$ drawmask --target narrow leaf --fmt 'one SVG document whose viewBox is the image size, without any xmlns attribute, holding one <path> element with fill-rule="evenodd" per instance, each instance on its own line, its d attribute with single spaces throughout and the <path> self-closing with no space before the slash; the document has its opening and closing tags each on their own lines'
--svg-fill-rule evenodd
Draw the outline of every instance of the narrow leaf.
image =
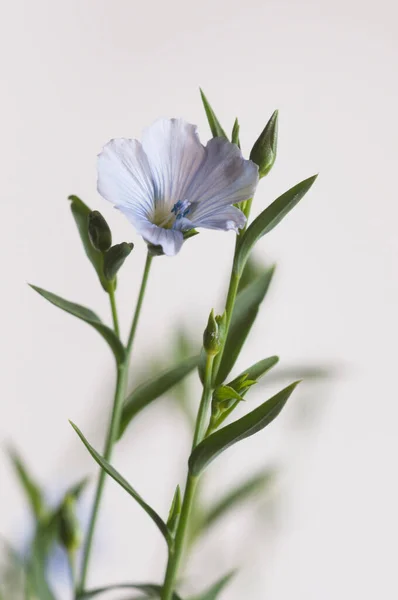
<svg viewBox="0 0 398 600">
<path fill-rule="evenodd" d="M 165 393 L 189 374 L 198 364 L 199 359 L 197 355 L 183 361 L 176 366 L 171 368 L 136 388 L 125 400 L 122 413 L 119 435 L 118 439 L 120 439 L 129 424 L 138 413 L 152 402 Z"/>
<path fill-rule="evenodd" d="M 193 451 L 189 459 L 189 470 L 193 476 L 197 476 L 221 453 L 234 444 L 257 433 L 271 423 L 279 414 L 293 391 L 299 382 L 295 382 L 287 387 L 247 415 L 212 434 L 198 445 Z"/>
<path fill-rule="evenodd" d="M 106 279 L 103 272 L 103 253 L 93 247 L 89 237 L 88 226 L 89 215 L 93 212 L 80 198 L 75 195 L 72 195 L 68 198 L 71 202 L 71 210 L 85 251 L 96 272 L 104 290 L 108 292 L 109 288 L 109 283 Z"/>
<path fill-rule="evenodd" d="M 236 254 L 234 267 L 236 272 L 240 274 L 242 272 L 251 250 L 260 238 L 272 230 L 298 203 L 310 189 L 317 177 L 313 176 L 301 182 L 286 192 L 265 209 L 250 225 L 242 237 Z"/>
<path fill-rule="evenodd" d="M 54 305 L 68 313 L 84 321 L 89 324 L 97 330 L 107 342 L 113 352 L 117 362 L 122 363 L 125 358 L 125 349 L 121 342 L 112 329 L 105 325 L 95 313 L 86 307 L 68 301 L 50 292 L 36 286 L 32 285 L 29 286 L 37 292 L 47 300 Z"/>
<path fill-rule="evenodd" d="M 222 591 L 229 583 L 232 578 L 235 574 L 235 572 L 232 572 L 223 577 L 208 589 L 208 590 L 191 600 L 217 600 L 217 599 Z"/>
<path fill-rule="evenodd" d="M 167 522 L 167 526 L 171 534 L 174 535 L 177 527 L 181 510 L 182 503 L 181 492 L 179 485 L 177 485 L 169 513 Z"/>
<path fill-rule="evenodd" d="M 231 142 L 235 144 L 240 148 L 240 144 L 239 135 L 240 127 L 237 117 L 234 123 L 232 133 Z"/>
<path fill-rule="evenodd" d="M 45 507 L 43 493 L 40 487 L 29 472 L 22 459 L 14 449 L 9 449 L 9 455 L 20 482 L 24 490 L 27 499 L 30 505 L 33 515 L 37 521 L 41 519 L 45 510 Z"/>
<path fill-rule="evenodd" d="M 201 523 L 201 530 L 206 531 L 219 520 L 238 506 L 259 495 L 273 481 L 275 473 L 269 469 L 252 477 L 241 484 L 225 495 L 206 512 Z"/>
<path fill-rule="evenodd" d="M 225 349 L 215 381 L 215 385 L 219 385 L 224 382 L 234 365 L 249 333 L 258 313 L 259 308 L 267 292 L 274 273 L 274 266 L 264 272 L 261 276 L 248 285 L 238 294 L 233 312 L 230 326 L 226 342 Z"/>
<path fill-rule="evenodd" d="M 91 446 L 77 426 L 71 422 L 71 424 L 91 455 L 104 471 L 116 481 L 124 490 L 128 492 L 152 519 L 158 527 L 165 538 L 168 543 L 169 541 L 169 534 L 167 526 L 161 518 L 152 507 L 149 506 L 142 498 L 122 476 L 119 472 L 115 469 Z"/>
<path fill-rule="evenodd" d="M 108 591 L 128 589 L 140 591 L 145 593 L 147 597 L 158 597 L 159 599 L 162 590 L 161 586 L 154 584 L 139 584 L 125 583 L 123 584 L 116 584 L 90 590 L 85 591 L 77 594 L 76 600 L 89 600 L 94 597 Z M 172 599 L 175 600 L 183 600 L 174 592 Z M 155 596 L 152 594 L 156 594 Z"/>
<path fill-rule="evenodd" d="M 213 137 L 222 137 L 228 139 L 228 137 L 222 127 L 215 114 L 202 90 L 200 88 L 200 92 L 202 100 L 208 121 Z"/>
</svg>

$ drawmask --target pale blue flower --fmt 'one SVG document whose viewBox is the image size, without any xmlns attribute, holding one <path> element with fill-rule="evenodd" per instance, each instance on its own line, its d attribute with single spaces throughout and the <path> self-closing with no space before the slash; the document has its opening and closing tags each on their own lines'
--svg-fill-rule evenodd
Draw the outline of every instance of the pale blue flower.
<svg viewBox="0 0 398 600">
<path fill-rule="evenodd" d="M 212 138 L 205 147 L 200 142 L 196 127 L 180 119 L 159 119 L 143 133 L 142 142 L 131 139 L 113 139 L 103 149 L 98 158 L 98 192 L 123 212 L 138 232 L 148 243 L 161 246 L 166 255 L 176 255 L 184 242 L 184 232 L 197 227 L 212 229 L 237 231 L 245 225 L 246 219 L 243 213 L 233 205 L 251 198 L 258 182 L 258 167 L 252 161 L 244 159 L 239 148 L 223 138 Z"/>
</svg>

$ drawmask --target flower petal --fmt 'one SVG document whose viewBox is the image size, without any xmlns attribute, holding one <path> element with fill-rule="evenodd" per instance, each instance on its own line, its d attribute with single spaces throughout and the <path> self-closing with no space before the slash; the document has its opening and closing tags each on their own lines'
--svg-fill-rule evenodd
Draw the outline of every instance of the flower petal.
<svg viewBox="0 0 398 600">
<path fill-rule="evenodd" d="M 193 228 L 200 227 L 210 229 L 215 229 L 228 231 L 229 230 L 233 230 L 238 233 L 238 231 L 244 227 L 246 222 L 246 218 L 242 211 L 234 206 L 225 206 L 199 219 L 193 219 L 192 224 Z"/>
<path fill-rule="evenodd" d="M 158 120 L 144 131 L 142 138 L 142 146 L 148 158 L 153 178 L 155 193 L 155 200 L 157 205 L 164 205 L 170 209 L 179 201 L 187 199 L 186 192 L 206 156 L 205 149 L 198 138 L 196 126 L 188 123 L 181 119 L 163 119 Z"/>
<path fill-rule="evenodd" d="M 188 217 L 195 222 L 211 217 L 215 209 L 244 201 L 253 196 L 259 179 L 258 174 L 258 167 L 252 161 L 244 159 L 240 150 L 236 145 L 229 142 L 223 138 L 212 138 L 206 146 L 206 157 L 198 171 L 187 193 L 187 198 L 193 205 Z"/>
<path fill-rule="evenodd" d="M 99 155 L 97 164 L 98 170 L 98 193 L 119 208 L 126 207 L 136 218 L 141 218 L 152 213 L 154 209 L 154 188 L 150 169 L 147 157 L 140 143 L 136 140 L 120 138 L 111 140 L 103 149 Z"/>
</svg>

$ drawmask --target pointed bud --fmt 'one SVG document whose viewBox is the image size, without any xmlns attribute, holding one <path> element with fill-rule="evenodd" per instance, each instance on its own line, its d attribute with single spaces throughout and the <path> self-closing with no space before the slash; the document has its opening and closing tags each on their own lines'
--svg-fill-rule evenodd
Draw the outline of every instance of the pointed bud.
<svg viewBox="0 0 398 600">
<path fill-rule="evenodd" d="M 218 354 L 221 349 L 223 339 L 220 334 L 224 333 L 220 329 L 220 324 L 222 330 L 223 324 L 222 317 L 215 317 L 213 309 L 210 314 L 207 326 L 204 332 L 203 339 L 203 346 L 205 350 L 208 355 L 214 355 Z"/>
<path fill-rule="evenodd" d="M 278 111 L 275 111 L 268 122 L 263 131 L 255 143 L 250 154 L 250 159 L 259 166 L 259 176 L 261 178 L 267 175 L 273 166 L 276 159 L 277 151 L 278 125 Z"/>
<path fill-rule="evenodd" d="M 97 251 L 106 252 L 111 247 L 112 241 L 112 236 L 111 231 L 106 221 L 99 211 L 91 211 L 88 216 L 88 234 L 92 245 Z"/>
<path fill-rule="evenodd" d="M 104 274 L 107 280 L 111 281 L 115 278 L 117 273 L 123 264 L 125 260 L 129 255 L 134 247 L 134 243 L 128 243 L 124 242 L 113 246 L 104 254 L 104 262 L 103 266 Z"/>
<path fill-rule="evenodd" d="M 75 498 L 68 494 L 65 498 L 60 509 L 59 532 L 60 541 L 68 552 L 75 552 L 79 547 L 82 540 L 82 536 L 79 523 L 76 516 L 75 507 Z"/>
<path fill-rule="evenodd" d="M 232 133 L 231 142 L 235 144 L 240 148 L 240 141 L 239 136 L 240 126 L 237 118 L 236 118 L 234 123 Z"/>
</svg>

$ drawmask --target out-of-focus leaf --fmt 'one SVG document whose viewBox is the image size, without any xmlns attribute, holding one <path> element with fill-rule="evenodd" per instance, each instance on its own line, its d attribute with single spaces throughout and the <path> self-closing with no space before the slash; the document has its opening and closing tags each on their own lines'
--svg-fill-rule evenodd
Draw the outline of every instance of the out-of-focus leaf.
<svg viewBox="0 0 398 600">
<path fill-rule="evenodd" d="M 78 304 L 66 300 L 50 292 L 31 284 L 30 287 L 51 303 L 66 312 L 84 321 L 89 324 L 101 334 L 108 344 L 113 352 L 115 358 L 118 363 L 122 363 L 125 359 L 126 353 L 125 349 L 121 342 L 113 330 L 103 323 L 100 319 L 94 312 L 87 308 Z"/>
<path fill-rule="evenodd" d="M 31 546 L 27 567 L 28 586 L 33 595 L 33 599 L 48 600 L 55 600 L 54 594 L 47 580 L 46 569 L 50 551 L 56 539 L 57 531 L 57 523 L 55 518 L 50 518 L 45 522 L 41 523 L 37 528 L 34 539 Z"/>
<path fill-rule="evenodd" d="M 26 581 L 25 566 L 22 557 L 20 557 L 16 550 L 4 539 L 0 538 L 0 600 L 27 600 L 25 595 L 26 585 Z"/>
<path fill-rule="evenodd" d="M 105 278 L 103 270 L 103 253 L 94 248 L 90 240 L 88 230 L 88 221 L 91 210 L 82 200 L 75 195 L 72 195 L 68 198 L 71 202 L 71 210 L 77 226 L 79 234 L 87 256 L 92 264 L 96 272 L 104 290 L 108 292 L 110 288 L 110 284 Z"/>
<path fill-rule="evenodd" d="M 219 385 L 224 382 L 234 365 L 239 355 L 245 341 L 257 316 L 259 308 L 267 292 L 274 273 L 274 267 L 271 267 L 251 283 L 246 286 L 242 291 L 238 293 L 234 309 L 222 359 L 215 380 L 215 385 Z"/>
<path fill-rule="evenodd" d="M 238 486 L 226 494 L 216 503 L 205 512 L 201 524 L 201 530 L 206 531 L 220 519 L 237 507 L 262 493 L 273 481 L 275 474 L 273 470 L 269 469 L 255 475 Z"/>
<path fill-rule="evenodd" d="M 243 270 L 242 274 L 240 278 L 238 289 L 238 293 L 242 291 L 245 287 L 254 281 L 268 270 L 269 267 L 257 260 L 251 255 L 248 259 Z"/>
<path fill-rule="evenodd" d="M 293 391 L 299 382 L 295 382 L 278 393 L 260 406 L 238 420 L 217 431 L 206 438 L 193 450 L 189 459 L 189 470 L 193 476 L 197 476 L 221 453 L 234 444 L 257 433 L 271 423 L 279 414 Z"/>
<path fill-rule="evenodd" d="M 41 488 L 31 475 L 22 459 L 14 449 L 10 449 L 9 454 L 14 467 L 24 491 L 34 517 L 36 520 L 40 520 L 45 510 L 44 496 Z"/>
<path fill-rule="evenodd" d="M 113 467 L 91 446 L 77 426 L 71 422 L 72 426 L 91 455 L 103 470 L 110 476 L 126 491 L 130 494 L 143 509 L 154 522 L 162 533 L 168 544 L 170 539 L 169 532 L 166 524 L 152 507 L 150 507 L 120 473 Z"/>
<path fill-rule="evenodd" d="M 94 589 L 85 591 L 78 594 L 76 600 L 88 600 L 108 591 L 117 590 L 125 590 L 132 589 L 139 591 L 144 592 L 147 598 L 159 598 L 162 590 L 161 586 L 154 584 L 139 584 L 125 583 L 123 584 L 117 584 Z M 173 595 L 173 600 L 183 600 L 175 592 Z"/>
<path fill-rule="evenodd" d="M 202 100 L 208 121 L 213 137 L 222 137 L 228 139 L 228 137 L 222 127 L 216 116 L 205 95 L 201 89 L 200 91 Z"/>
<path fill-rule="evenodd" d="M 75 484 L 72 484 L 72 485 L 67 491 L 65 495 L 69 495 L 73 497 L 77 500 L 79 499 L 81 495 L 84 491 L 87 486 L 89 481 L 89 477 L 85 477 L 79 481 Z"/>
<path fill-rule="evenodd" d="M 296 185 L 279 197 L 270 205 L 254 220 L 240 239 L 239 246 L 235 255 L 234 269 L 236 273 L 241 274 L 252 249 L 259 239 L 269 232 L 293 209 L 309 190 L 318 176 L 313 176 Z"/>
<path fill-rule="evenodd" d="M 193 356 L 183 361 L 176 366 L 171 368 L 150 380 L 142 384 L 137 388 L 131 392 L 124 402 L 118 439 L 120 439 L 130 422 L 140 411 L 166 392 L 188 375 L 198 364 L 199 356 Z"/>
<path fill-rule="evenodd" d="M 217 599 L 222 591 L 229 583 L 233 576 L 235 575 L 235 570 L 222 578 L 210 587 L 209 589 L 198 596 L 196 596 L 191 600 L 217 600 Z"/>
</svg>

